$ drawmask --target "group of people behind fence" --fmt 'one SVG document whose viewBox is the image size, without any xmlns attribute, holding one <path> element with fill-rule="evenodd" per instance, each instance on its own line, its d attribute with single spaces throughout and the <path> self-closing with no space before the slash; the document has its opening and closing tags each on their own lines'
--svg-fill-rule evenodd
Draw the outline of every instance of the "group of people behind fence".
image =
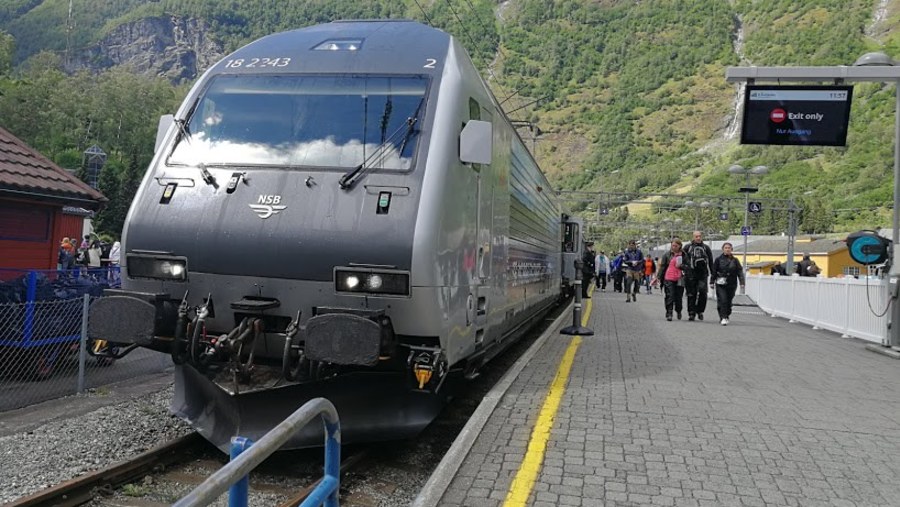
<svg viewBox="0 0 900 507">
<path fill-rule="evenodd" d="M 822 273 L 821 268 L 817 265 L 815 261 L 810 258 L 810 255 L 805 253 L 801 261 L 794 266 L 794 274 L 803 277 L 816 277 Z M 781 261 L 777 261 L 770 269 L 770 274 L 773 275 L 788 276 L 787 269 Z"/>
<path fill-rule="evenodd" d="M 120 260 L 120 242 L 116 241 L 110 248 L 107 256 L 103 255 L 103 246 L 98 239 L 91 240 L 90 234 L 85 236 L 79 245 L 76 238 L 63 237 L 58 250 L 58 270 L 68 270 L 84 268 L 98 268 L 105 265 L 118 265 Z"/>
<path fill-rule="evenodd" d="M 694 231 L 691 241 L 686 246 L 677 237 L 672 240 L 669 251 L 664 254 L 661 260 L 654 260 L 650 255 L 644 256 L 633 240 L 629 242 L 626 249 L 610 260 L 602 251 L 594 257 L 592 248 L 586 248 L 585 267 L 589 256 L 594 259 L 590 263 L 599 290 L 605 291 L 608 277 L 613 277 L 615 292 L 625 291 L 626 303 L 635 301 L 642 285 L 649 295 L 654 285 L 662 286 L 664 293 L 665 318 L 669 321 L 683 318 L 683 302 L 686 294 L 688 321 L 703 321 L 710 287 L 715 289 L 720 325 L 729 325 L 733 301 L 739 285 L 743 293 L 745 285 L 744 267 L 733 254 L 733 244 L 724 242 L 721 255 L 714 259 L 711 248 L 703 242 L 701 231 Z M 591 277 L 585 275 L 584 296 L 588 298 L 587 289 Z M 625 282 L 620 289 L 620 280 Z M 586 275 L 591 272 L 585 269 Z"/>
</svg>

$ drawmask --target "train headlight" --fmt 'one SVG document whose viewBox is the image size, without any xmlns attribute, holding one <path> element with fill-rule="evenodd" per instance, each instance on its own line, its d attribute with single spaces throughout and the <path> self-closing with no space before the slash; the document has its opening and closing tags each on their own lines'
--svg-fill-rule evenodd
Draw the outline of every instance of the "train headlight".
<svg viewBox="0 0 900 507">
<path fill-rule="evenodd" d="M 402 296 L 410 295 L 409 280 L 409 272 L 400 272 L 361 270 L 357 268 L 337 268 L 335 272 L 335 288 L 337 292 L 346 293 L 372 294 Z"/>
<path fill-rule="evenodd" d="M 187 259 L 183 257 L 175 257 L 133 254 L 127 254 L 126 259 L 127 273 L 130 278 L 145 278 L 163 280 L 183 281 L 187 280 Z"/>
<path fill-rule="evenodd" d="M 383 280 L 381 276 L 377 274 L 372 274 L 367 277 L 366 282 L 367 288 L 373 290 L 377 290 L 381 288 L 383 284 Z"/>
</svg>

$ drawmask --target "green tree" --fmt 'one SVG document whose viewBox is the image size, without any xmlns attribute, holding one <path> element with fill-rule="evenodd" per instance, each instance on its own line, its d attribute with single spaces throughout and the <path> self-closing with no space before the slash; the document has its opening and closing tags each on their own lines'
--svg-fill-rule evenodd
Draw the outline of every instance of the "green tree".
<svg viewBox="0 0 900 507">
<path fill-rule="evenodd" d="M 803 209 L 800 214 L 799 231 L 802 233 L 812 234 L 829 232 L 833 229 L 835 218 L 833 209 L 827 201 L 820 199 L 809 198 L 800 200 L 799 206 Z"/>
<path fill-rule="evenodd" d="M 11 72 L 15 49 L 15 40 L 12 35 L 9 34 L 0 30 L 0 78 L 7 75 Z"/>
<path fill-rule="evenodd" d="M 121 236 L 121 226 L 124 221 L 124 215 L 122 215 L 122 197 L 120 193 L 121 189 L 120 174 L 115 163 L 107 163 L 103 168 L 100 173 L 98 184 L 98 190 L 109 200 L 107 206 L 97 214 L 95 221 L 95 225 L 98 230 L 111 235 L 117 238 Z"/>
</svg>

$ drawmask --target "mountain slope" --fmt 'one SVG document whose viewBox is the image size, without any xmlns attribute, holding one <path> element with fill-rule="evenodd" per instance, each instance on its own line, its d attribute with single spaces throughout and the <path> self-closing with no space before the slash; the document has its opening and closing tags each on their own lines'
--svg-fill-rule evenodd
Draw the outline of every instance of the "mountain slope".
<svg viewBox="0 0 900 507">
<path fill-rule="evenodd" d="M 768 166 L 771 172 L 760 181 L 761 195 L 773 197 L 804 196 L 807 208 L 820 207 L 840 228 L 886 224 L 885 206 L 891 202 L 893 87 L 876 84 L 856 85 L 847 148 L 739 146 L 733 137 L 737 88 L 724 82 L 725 67 L 735 65 L 848 65 L 867 50 L 882 50 L 899 57 L 898 0 L 797 0 L 790 2 L 767 0 L 663 0 L 649 1 L 593 0 L 508 0 L 498 4 L 489 0 L 380 1 L 320 0 L 281 2 L 274 0 L 118 0 L 72 0 L 72 18 L 68 18 L 69 0 L 9 0 L 0 9 L 0 28 L 16 37 L 16 60 L 23 69 L 41 50 L 54 50 L 71 69 L 90 65 L 93 69 L 134 62 L 125 58 L 134 24 L 194 27 L 191 37 L 156 37 L 181 50 L 168 53 L 192 56 L 197 71 L 222 54 L 267 33 L 338 19 L 394 17 L 424 20 L 457 36 L 469 50 L 514 118 L 534 121 L 545 133 L 535 143 L 539 161 L 559 189 L 732 194 L 738 184 L 724 170 L 733 163 Z M 167 72 L 148 64 L 142 71 L 177 78 L 190 74 L 191 64 Z M 783 217 L 761 217 L 757 226 L 775 231 L 783 228 Z M 830 212 L 842 208 L 882 208 L 874 211 Z M 589 203 L 571 203 L 578 210 Z"/>
</svg>

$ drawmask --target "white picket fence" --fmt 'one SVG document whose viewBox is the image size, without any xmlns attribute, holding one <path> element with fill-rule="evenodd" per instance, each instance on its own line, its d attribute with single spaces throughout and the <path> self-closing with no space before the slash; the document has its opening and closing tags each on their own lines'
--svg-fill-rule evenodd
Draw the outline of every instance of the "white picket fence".
<svg viewBox="0 0 900 507">
<path fill-rule="evenodd" d="M 889 283 L 885 280 L 874 278 L 867 279 L 786 276 L 748 275 L 746 292 L 761 309 L 771 315 L 784 318 L 840 333 L 845 337 L 854 337 L 882 344 L 886 343 L 887 325 L 889 313 L 885 311 L 889 295 Z"/>
</svg>

